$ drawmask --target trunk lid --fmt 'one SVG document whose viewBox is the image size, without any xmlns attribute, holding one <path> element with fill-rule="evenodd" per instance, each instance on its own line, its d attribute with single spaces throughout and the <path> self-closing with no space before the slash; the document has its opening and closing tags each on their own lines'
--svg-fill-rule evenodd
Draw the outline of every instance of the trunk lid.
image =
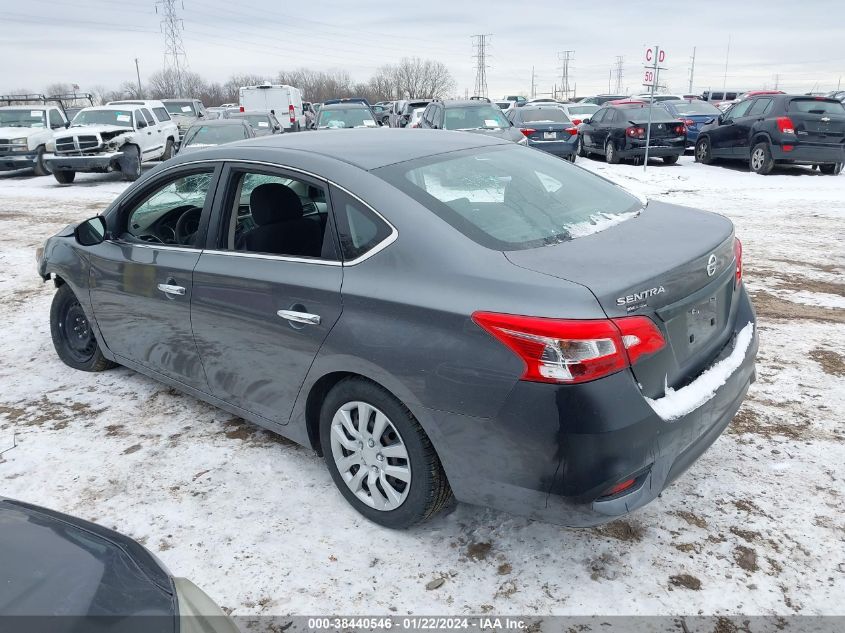
<svg viewBox="0 0 845 633">
<path fill-rule="evenodd" d="M 707 367 L 732 335 L 736 309 L 735 264 L 732 222 L 719 215 L 658 202 L 651 202 L 639 216 L 597 233 L 562 243 L 538 248 L 507 252 L 506 256 L 515 265 L 582 284 L 591 291 L 609 317 L 644 315 L 654 320 L 666 340 L 666 347 L 650 357 L 641 359 L 632 369 L 645 395 L 652 398 L 662 397 L 666 385 L 677 388 L 687 383 Z M 561 306 L 560 318 L 566 318 L 566 306 Z"/>
<path fill-rule="evenodd" d="M 570 140 L 573 136 L 566 130 L 575 128 L 574 124 L 569 123 L 541 122 L 531 122 L 520 125 L 524 135 L 526 130 L 533 130 L 527 137 L 533 140 Z"/>
<path fill-rule="evenodd" d="M 802 142 L 818 144 L 842 144 L 845 140 L 845 108 L 840 102 L 830 99 L 808 97 L 791 99 L 786 113 L 794 124 L 795 133 Z"/>
</svg>

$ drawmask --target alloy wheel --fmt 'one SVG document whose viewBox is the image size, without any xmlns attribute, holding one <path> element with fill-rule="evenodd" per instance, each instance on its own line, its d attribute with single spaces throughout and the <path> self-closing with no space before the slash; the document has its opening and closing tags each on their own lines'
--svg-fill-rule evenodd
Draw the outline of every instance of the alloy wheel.
<svg viewBox="0 0 845 633">
<path fill-rule="evenodd" d="M 333 416 L 330 433 L 332 456 L 338 471 L 346 484 L 356 497 L 369 506 L 379 511 L 391 511 L 402 505 L 410 492 L 411 470 L 407 448 L 397 429 L 385 414 L 371 405 L 361 401 L 351 401 L 341 406 Z"/>
<path fill-rule="evenodd" d="M 698 155 L 699 162 L 703 162 L 706 160 L 708 151 L 707 141 L 706 140 L 699 143 L 697 151 Z"/>
<path fill-rule="evenodd" d="M 751 166 L 754 171 L 757 171 L 761 169 L 765 160 L 765 155 L 762 149 L 758 148 L 752 153 L 751 160 Z"/>
</svg>

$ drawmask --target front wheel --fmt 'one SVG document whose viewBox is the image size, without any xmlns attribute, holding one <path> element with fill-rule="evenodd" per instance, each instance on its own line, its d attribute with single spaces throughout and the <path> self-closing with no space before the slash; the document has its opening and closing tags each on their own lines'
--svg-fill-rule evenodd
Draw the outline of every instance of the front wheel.
<svg viewBox="0 0 845 633">
<path fill-rule="evenodd" d="M 72 170 L 56 170 L 53 174 L 57 182 L 61 184 L 71 184 L 75 178 L 76 172 Z"/>
<path fill-rule="evenodd" d="M 97 372 L 116 366 L 113 362 L 105 358 L 95 337 L 87 317 L 74 293 L 66 283 L 58 288 L 53 300 L 50 313 L 51 334 L 56 353 L 65 364 L 75 369 L 91 372 Z"/>
<path fill-rule="evenodd" d="M 771 173 L 774 168 L 775 162 L 772 156 L 768 143 L 764 142 L 760 142 L 753 147 L 750 158 L 750 167 L 753 172 L 763 175 Z"/>
<path fill-rule="evenodd" d="M 579 156 L 583 158 L 587 158 L 589 154 L 584 143 L 583 137 L 579 135 L 577 143 L 577 152 Z"/>
<path fill-rule="evenodd" d="M 125 180 L 130 181 L 135 181 L 141 176 L 141 162 L 140 149 L 135 145 L 126 145 L 123 150 L 123 156 L 119 159 L 121 171 Z"/>
<path fill-rule="evenodd" d="M 696 143 L 694 151 L 695 157 L 695 161 L 704 164 L 711 164 L 713 159 L 712 158 L 710 140 L 706 137 L 700 137 Z"/>
<path fill-rule="evenodd" d="M 383 388 L 363 378 L 355 377 L 342 380 L 329 392 L 322 405 L 320 419 L 320 443 L 329 471 L 340 492 L 357 511 L 372 521 L 386 527 L 398 529 L 406 528 L 431 517 L 443 508 L 451 498 L 452 494 L 441 463 L 429 439 L 415 418 L 405 406 Z"/>
<path fill-rule="evenodd" d="M 51 172 L 45 163 L 44 159 L 45 151 L 45 146 L 39 146 L 37 151 L 34 169 L 34 176 L 45 176 L 50 174 Z"/>
<path fill-rule="evenodd" d="M 605 147 L 605 152 L 606 162 L 609 164 L 618 164 L 620 161 L 618 154 L 613 141 L 608 141 Z"/>
<path fill-rule="evenodd" d="M 822 174 L 829 175 L 839 175 L 843 170 L 843 163 L 837 163 L 835 164 L 823 164 L 819 166 L 819 169 Z"/>
</svg>

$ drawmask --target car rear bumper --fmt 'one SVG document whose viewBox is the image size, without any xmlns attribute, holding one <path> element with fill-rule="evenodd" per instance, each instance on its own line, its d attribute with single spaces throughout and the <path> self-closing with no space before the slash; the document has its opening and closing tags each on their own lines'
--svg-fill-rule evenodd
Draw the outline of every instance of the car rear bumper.
<svg viewBox="0 0 845 633">
<path fill-rule="evenodd" d="M 687 139 L 654 145 L 655 141 L 651 142 L 648 153 L 650 157 L 678 156 L 682 155 L 686 147 L 687 143 Z M 641 157 L 645 156 L 645 141 L 629 141 L 624 148 L 618 149 L 618 155 L 623 158 L 636 157 Z"/>
<path fill-rule="evenodd" d="M 94 155 L 76 156 L 64 156 L 53 154 L 46 154 L 44 160 L 48 167 L 53 171 L 106 172 L 120 170 L 119 161 L 123 156 L 123 152 L 109 152 Z"/>
<path fill-rule="evenodd" d="M 572 156 L 576 151 L 576 140 L 569 141 L 565 140 L 535 140 L 528 138 L 528 146 L 537 149 L 550 153 L 557 156 Z M 578 139 L 574 135 L 572 139 Z"/>
<path fill-rule="evenodd" d="M 10 154 L 0 156 L 0 171 L 7 171 L 31 168 L 35 166 L 37 158 L 37 154 L 33 151 L 32 153 Z"/>
<path fill-rule="evenodd" d="M 832 144 L 828 145 L 814 145 L 797 143 L 793 145 L 793 149 L 788 151 L 784 149 L 783 145 L 772 144 L 771 148 L 773 158 L 778 161 L 786 161 L 805 164 L 821 164 L 840 163 L 845 162 L 845 146 Z"/>
<path fill-rule="evenodd" d="M 722 433 L 740 406 L 755 376 L 755 359 L 759 341 L 755 330 L 739 366 L 706 403 L 680 418 L 668 422 L 660 417 L 641 394 L 632 373 L 627 370 L 587 384 L 563 386 L 519 381 L 495 418 L 483 419 L 427 410 L 437 428 L 437 448 L 457 499 L 567 526 L 589 526 L 606 522 L 646 505 L 692 464 Z M 734 333 L 756 320 L 744 288 Z M 615 496 L 604 496 L 611 487 L 632 477 L 637 483 Z M 733 338 L 719 357 L 729 355 L 734 348 Z"/>
</svg>

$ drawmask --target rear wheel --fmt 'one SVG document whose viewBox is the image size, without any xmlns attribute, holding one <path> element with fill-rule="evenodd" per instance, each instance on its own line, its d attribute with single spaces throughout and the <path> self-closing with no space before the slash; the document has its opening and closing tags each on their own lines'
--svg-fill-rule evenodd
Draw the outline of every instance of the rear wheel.
<svg viewBox="0 0 845 633">
<path fill-rule="evenodd" d="M 55 349 L 61 360 L 67 365 L 78 370 L 96 372 L 111 368 L 116 365 L 104 357 L 83 309 L 73 292 L 66 283 L 58 288 L 53 300 L 50 313 L 51 334 Z"/>
<path fill-rule="evenodd" d="M 163 162 L 168 160 L 173 157 L 174 153 L 174 144 L 172 139 L 168 139 L 166 143 L 165 149 L 163 154 L 160 160 Z"/>
<path fill-rule="evenodd" d="M 407 408 L 383 388 L 363 378 L 356 377 L 343 380 L 330 391 L 322 405 L 320 419 L 320 443 L 329 471 L 340 492 L 356 510 L 371 521 L 390 528 L 406 528 L 429 518 L 442 509 L 451 498 L 451 490 L 439 459 L 425 432 Z"/>
<path fill-rule="evenodd" d="M 671 156 L 666 156 L 662 157 L 663 163 L 669 165 L 675 164 L 679 161 L 679 156 L 677 155 L 673 155 Z"/>
<path fill-rule="evenodd" d="M 45 176 L 50 174 L 51 172 L 47 166 L 44 161 L 45 147 L 40 145 L 37 150 L 36 159 L 34 169 L 34 176 Z"/>
<path fill-rule="evenodd" d="M 65 184 L 69 184 L 73 182 L 75 178 L 76 172 L 71 170 L 56 170 L 53 174 L 58 183 Z"/>
<path fill-rule="evenodd" d="M 769 174 L 774 168 L 775 162 L 772 157 L 769 145 L 765 142 L 760 142 L 753 147 L 750 158 L 750 166 L 751 170 L 758 174 L 765 175 Z"/>
<path fill-rule="evenodd" d="M 608 141 L 605 147 L 605 152 L 606 162 L 609 164 L 618 164 L 620 161 L 618 154 L 613 141 Z"/>
<path fill-rule="evenodd" d="M 696 143 L 694 152 L 695 154 L 695 161 L 704 164 L 710 164 L 713 160 L 711 153 L 711 145 L 708 137 L 700 137 Z"/>
<path fill-rule="evenodd" d="M 843 163 L 837 163 L 835 164 L 823 164 L 819 166 L 819 169 L 822 174 L 829 175 L 839 175 L 843 170 Z"/>
</svg>

